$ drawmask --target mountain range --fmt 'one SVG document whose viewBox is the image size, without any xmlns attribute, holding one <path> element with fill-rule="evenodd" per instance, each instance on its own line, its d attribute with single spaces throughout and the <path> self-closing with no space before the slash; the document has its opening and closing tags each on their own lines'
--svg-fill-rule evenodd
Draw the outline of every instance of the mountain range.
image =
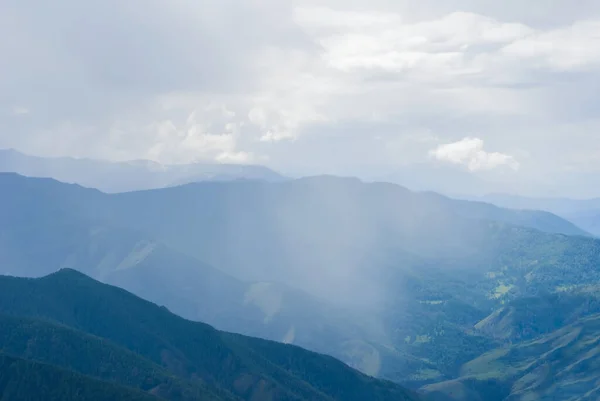
<svg viewBox="0 0 600 401">
<path fill-rule="evenodd" d="M 479 202 L 458 201 L 431 193 L 414 193 L 396 185 L 327 176 L 269 183 L 262 181 L 204 182 L 169 188 L 118 194 L 110 194 L 48 179 L 25 178 L 12 173 L 0 175 L 0 191 L 11 196 L 0 198 L 0 265 L 4 274 L 41 278 L 62 268 L 76 269 L 106 283 L 117 285 L 188 319 L 207 322 L 221 329 L 297 345 L 331 355 L 368 374 L 397 382 L 434 396 L 466 401 L 490 392 L 511 395 L 510 389 L 521 377 L 517 374 L 484 380 L 486 370 L 465 375 L 465 366 L 484 366 L 472 361 L 494 352 L 551 335 L 593 315 L 589 298 L 600 281 L 600 242 L 572 224 L 549 212 L 515 211 Z M 535 305 L 554 295 L 561 295 L 552 307 L 539 312 L 553 323 L 537 329 L 525 328 L 532 315 L 509 312 L 520 302 Z M 555 314 L 571 308 L 582 312 L 565 318 Z M 514 317 L 514 327 L 500 334 L 493 328 L 507 325 Z"/>
<path fill-rule="evenodd" d="M 80 159 L 68 157 L 58 157 L 54 158 L 30 156 L 13 149 L 0 149 L 0 172 L 10 172 L 32 177 L 44 177 L 53 178 L 63 182 L 79 184 L 88 187 L 96 188 L 109 193 L 158 188 L 180 185 L 193 182 L 217 180 L 258 179 L 270 181 L 279 181 L 285 179 L 281 175 L 265 167 L 256 165 L 246 165 L 202 163 L 167 165 L 147 160 L 139 160 L 123 162 L 111 162 L 89 159 Z"/>
</svg>

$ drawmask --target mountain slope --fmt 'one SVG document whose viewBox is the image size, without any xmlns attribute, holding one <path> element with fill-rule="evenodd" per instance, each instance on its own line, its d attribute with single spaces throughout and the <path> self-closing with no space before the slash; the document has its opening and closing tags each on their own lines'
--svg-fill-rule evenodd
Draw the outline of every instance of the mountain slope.
<svg viewBox="0 0 600 401">
<path fill-rule="evenodd" d="M 135 388 L 166 399 L 186 401 L 227 399 L 226 394 L 215 395 L 203 382 L 198 380 L 188 382 L 177 378 L 169 370 L 109 341 L 46 319 L 16 317 L 2 314 L 0 318 L 0 348 L 7 354 L 56 366 L 107 382 L 117 383 L 128 388 Z"/>
<path fill-rule="evenodd" d="M 301 400 L 413 400 L 415 396 L 395 384 L 375 380 L 353 370 L 333 358 L 309 352 L 296 347 L 220 332 L 205 324 L 190 322 L 120 289 L 99 283 L 75 271 L 66 269 L 41 279 L 0 278 L 0 312 L 14 315 L 50 319 L 108 340 L 165 367 L 178 376 L 188 381 L 198 377 L 217 390 L 233 393 L 242 399 Z"/>
<path fill-rule="evenodd" d="M 49 365 L 12 357 L 0 352 L 0 400 L 39 401 L 96 401 L 117 400 L 140 401 L 158 401 L 158 398 L 145 393 L 110 383 L 97 380 Z"/>
<path fill-rule="evenodd" d="M 445 400 L 468 401 L 475 400 L 522 401 L 555 400 L 589 401 L 597 400 L 600 395 L 600 344 L 597 339 L 600 328 L 600 315 L 595 314 L 578 320 L 572 324 L 535 339 L 491 351 L 464 365 L 461 379 L 436 384 L 425 387 L 432 400 Z"/>
<path fill-rule="evenodd" d="M 600 300 L 593 294 L 598 288 L 594 285 L 578 290 L 574 289 L 568 292 L 549 293 L 534 297 L 524 297 L 516 300 L 499 309 L 475 325 L 477 330 L 490 337 L 511 343 L 526 341 L 542 336 L 569 325 L 592 314 L 600 313 Z"/>
<path fill-rule="evenodd" d="M 577 401 L 598 399 L 600 352 L 598 338 L 600 315 L 600 300 L 597 295 L 597 285 L 587 285 L 568 291 L 518 299 L 497 310 L 474 326 L 483 335 L 498 339 L 498 346 L 462 365 L 457 379 L 428 385 L 424 389 L 433 401 L 461 401 L 484 400 L 500 401 L 565 399 Z"/>
</svg>

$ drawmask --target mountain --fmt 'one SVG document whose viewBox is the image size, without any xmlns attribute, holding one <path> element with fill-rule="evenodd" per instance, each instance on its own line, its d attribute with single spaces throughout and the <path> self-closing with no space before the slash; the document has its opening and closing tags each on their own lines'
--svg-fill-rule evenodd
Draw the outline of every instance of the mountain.
<svg viewBox="0 0 600 401">
<path fill-rule="evenodd" d="M 94 379 L 66 370 L 60 369 L 54 366 L 16 358 L 0 353 L 0 399 L 5 400 L 34 401 L 95 401 L 118 400 L 143 401 L 158 401 L 159 399 L 151 395 L 136 390 L 123 387 L 115 384 Z"/>
<path fill-rule="evenodd" d="M 100 283 L 74 270 L 64 269 L 57 273 L 38 279 L 0 277 L 0 313 L 15 317 L 47 320 L 70 327 L 53 333 L 52 346 L 60 349 L 73 343 L 62 336 L 66 333 L 90 344 L 89 352 L 98 355 L 113 355 L 115 360 L 126 361 L 134 358 L 129 351 L 169 371 L 174 378 L 194 386 L 205 387 L 209 392 L 206 399 L 225 400 L 253 400 L 258 399 L 281 400 L 417 400 L 417 396 L 395 384 L 370 378 L 327 356 L 310 352 L 297 347 L 218 331 L 208 325 L 185 320 L 156 305 L 141 299 L 121 289 Z M 65 352 L 57 352 L 41 347 L 39 352 L 45 352 L 47 359 L 65 360 Z M 83 332 L 105 341 L 103 350 L 94 339 L 83 339 Z M 37 341 L 43 342 L 43 336 L 36 335 L 24 343 L 37 345 Z M 80 365 L 89 372 L 100 371 L 99 367 L 87 367 L 83 360 Z M 99 358 L 84 354 L 78 357 L 93 362 Z M 123 367 L 124 372 L 133 372 L 131 365 Z"/>
<path fill-rule="evenodd" d="M 471 194 L 476 193 L 482 194 L 497 186 L 487 178 L 457 166 L 444 164 L 427 162 L 428 163 L 415 163 L 406 165 L 392 172 L 375 176 L 369 177 L 368 181 L 379 182 L 389 182 L 404 186 L 414 191 L 433 191 L 451 195 L 465 193 Z"/>
<path fill-rule="evenodd" d="M 600 244 L 587 236 L 570 236 L 519 226 L 516 222 L 554 229 L 558 218 L 544 213 L 511 211 L 479 203 L 456 201 L 430 193 L 414 193 L 396 185 L 379 183 L 366 184 L 354 179 L 319 177 L 276 183 L 250 181 L 199 183 L 173 188 L 112 195 L 47 179 L 33 179 L 7 174 L 0 176 L 0 189 L 11 196 L 0 198 L 0 264 L 5 274 L 39 277 L 65 267 L 77 269 L 100 280 L 122 287 L 189 319 L 205 321 L 222 329 L 294 344 L 335 356 L 368 374 L 407 384 L 414 388 L 459 377 L 461 365 L 502 345 L 504 340 L 477 329 L 475 325 L 511 301 L 546 292 L 573 291 L 585 283 L 599 282 Z"/>
<path fill-rule="evenodd" d="M 390 182 L 405 186 L 415 191 L 433 191 L 443 193 L 452 197 L 486 200 L 487 194 L 504 197 L 514 197 L 506 194 L 519 194 L 523 197 L 553 199 L 559 199 L 568 193 L 568 197 L 583 199 L 588 198 L 598 198 L 599 194 L 594 185 L 589 185 L 599 180 L 598 172 L 566 171 L 546 171 L 545 176 L 522 170 L 517 172 L 508 167 L 474 171 L 469 170 L 466 166 L 437 161 L 432 159 L 423 162 L 407 163 L 390 171 L 389 166 L 371 166 L 370 172 L 362 170 L 355 172 L 367 181 L 379 181 Z"/>
<path fill-rule="evenodd" d="M 529 209 L 546 210 L 559 215 L 571 214 L 573 213 L 600 209 L 600 198 L 594 199 L 579 199 L 557 198 L 534 198 L 498 193 L 488 194 L 477 199 L 482 201 L 492 203 L 504 207 L 515 209 Z"/>
<path fill-rule="evenodd" d="M 64 268 L 77 269 L 101 281 L 121 287 L 161 305 L 189 319 L 207 322 L 222 329 L 273 340 L 292 343 L 341 358 L 367 373 L 376 374 L 377 369 L 368 357 L 363 361 L 361 354 L 371 355 L 373 347 L 365 343 L 365 338 L 380 338 L 369 317 L 327 305 L 305 293 L 279 282 L 268 281 L 245 282 L 228 275 L 205 263 L 184 253 L 173 250 L 143 232 L 115 226 L 110 223 L 77 215 L 71 203 L 93 203 L 108 196 L 98 191 L 42 179 L 26 179 L 15 175 L 6 177 L 3 188 L 11 196 L 0 199 L 0 273 L 38 278 Z M 366 347 L 365 351 L 356 351 L 356 347 Z"/>
<path fill-rule="evenodd" d="M 273 181 L 279 181 L 285 178 L 264 166 L 252 165 L 217 164 L 202 163 L 171 165 L 164 165 L 156 162 L 145 160 L 140 160 L 125 162 L 111 162 L 88 159 L 78 159 L 65 157 L 57 158 L 48 158 L 26 155 L 15 150 L 0 150 L 0 172 L 10 172 L 32 177 L 46 177 L 69 183 L 76 183 L 87 187 L 96 188 L 109 193 L 166 187 L 201 181 L 222 180 L 251 179 Z"/>
<path fill-rule="evenodd" d="M 563 215 L 565 218 L 573 222 L 584 229 L 597 237 L 600 237 L 600 208 L 598 209 L 592 210 L 572 213 Z"/>
<path fill-rule="evenodd" d="M 317 177 L 274 184 L 251 182 L 197 184 L 155 191 L 136 192 L 112 196 L 104 206 L 96 204 L 91 212 L 95 217 L 151 234 L 174 249 L 202 259 L 235 277 L 257 281 L 272 280 L 285 282 L 321 296 L 349 302 L 377 303 L 381 285 L 386 283 L 389 269 L 403 259 L 410 259 L 403 264 L 443 263 L 460 260 L 464 266 L 486 261 L 504 251 L 510 240 L 523 236 L 525 241 L 539 242 L 544 233 L 512 227 L 511 220 L 552 229 L 558 219 L 551 215 L 551 224 L 547 224 L 546 214 L 519 212 L 462 203 L 421 193 L 414 193 L 392 184 L 364 184 L 357 180 L 328 177 Z M 565 222 L 562 226 L 580 232 Z M 336 292 L 332 294 L 332 283 L 336 284 Z M 541 245 L 531 251 L 536 253 Z M 312 280 L 319 275 L 320 281 Z M 374 270 L 375 266 L 384 270 Z"/>
<path fill-rule="evenodd" d="M 600 199 L 598 198 L 581 200 L 577 199 L 557 198 L 530 198 L 512 195 L 502 194 L 489 194 L 477 199 L 503 207 L 526 210 L 545 210 L 560 216 L 570 221 L 590 233 L 596 236 L 600 236 Z"/>
<path fill-rule="evenodd" d="M 509 206 L 499 207 L 493 204 L 479 201 L 467 201 L 452 199 L 436 193 L 424 193 L 423 196 L 428 198 L 430 202 L 435 203 L 440 207 L 445 207 L 465 217 L 498 221 L 520 226 L 534 228 L 544 232 L 565 234 L 568 235 L 579 235 L 588 236 L 591 234 L 567 220 L 547 211 L 533 209 L 531 210 L 523 210 L 519 208 L 508 209 Z"/>
<path fill-rule="evenodd" d="M 82 331 L 47 319 L 13 316 L 2 314 L 0 318 L 0 342 L 3 352 L 8 354 L 77 372 L 86 376 L 151 393 L 162 398 L 187 400 L 208 399 L 219 399 L 206 385 L 200 382 L 188 382 L 177 378 L 166 368 L 109 341 Z"/>
</svg>

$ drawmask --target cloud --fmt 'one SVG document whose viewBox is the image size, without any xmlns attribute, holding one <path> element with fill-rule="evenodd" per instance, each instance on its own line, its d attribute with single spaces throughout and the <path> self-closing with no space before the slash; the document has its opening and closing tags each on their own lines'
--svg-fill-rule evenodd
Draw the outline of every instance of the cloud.
<svg viewBox="0 0 600 401">
<path fill-rule="evenodd" d="M 533 29 L 525 25 L 517 23 L 505 23 L 478 14 L 463 12 L 454 12 L 437 19 L 415 23 L 405 23 L 400 15 L 389 13 L 360 13 L 330 10 L 321 7 L 309 9 L 296 9 L 297 21 L 315 35 L 325 50 L 327 63 L 334 68 L 344 71 L 349 71 L 357 69 L 370 70 L 376 69 L 396 73 L 423 71 L 427 73 L 449 71 L 468 73 L 470 69 L 468 65 L 467 52 L 471 46 L 505 44 L 526 36 L 532 33 Z"/>
<path fill-rule="evenodd" d="M 7 0 L 0 2 L 0 38 L 0 53 L 6 61 L 0 64 L 0 123 L 0 147 L 13 147 L 35 154 L 70 155 L 112 159 L 150 158 L 163 162 L 207 161 L 268 162 L 270 167 L 298 175 L 323 172 L 354 175 L 370 169 L 393 170 L 407 163 L 425 163 L 432 142 L 422 142 L 429 137 L 439 138 L 433 144 L 451 142 L 466 132 L 477 132 L 480 140 L 503 149 L 530 151 L 531 158 L 519 157 L 520 175 L 541 176 L 564 168 L 598 170 L 600 163 L 591 150 L 600 148 L 597 128 L 600 124 L 600 42 L 600 8 L 595 0 L 580 0 L 576 8 L 568 1 L 556 0 L 551 7 L 539 7 L 538 2 L 478 0 L 206 0 L 132 0 L 128 2 L 89 0 L 85 6 L 74 0 L 59 0 L 51 6 L 30 0 Z M 36 112 L 17 119 L 11 112 L 17 104 Z M 500 162 L 483 157 L 480 168 Z M 216 110 L 206 111 L 208 104 L 218 105 Z M 194 112 L 194 123 L 186 121 Z M 589 160 L 584 166 L 575 160 Z"/>
<path fill-rule="evenodd" d="M 254 161 L 254 153 L 238 150 L 238 140 L 242 124 L 236 121 L 236 113 L 222 105 L 209 104 L 203 108 L 193 111 L 184 121 L 176 122 L 170 119 L 148 125 L 144 133 L 144 142 L 138 142 L 136 148 L 144 152 L 140 156 L 152 160 L 173 164 L 209 161 L 215 161 L 221 163 L 250 163 Z"/>
<path fill-rule="evenodd" d="M 522 62 L 527 62 L 535 67 L 547 68 L 559 71 L 579 71 L 597 68 L 600 64 L 600 37 L 597 33 L 600 29 L 600 20 L 588 20 L 577 22 L 567 27 L 545 32 L 537 32 L 510 43 L 501 50 L 504 55 L 516 57 Z"/>
<path fill-rule="evenodd" d="M 430 156 L 440 161 L 466 166 L 471 171 L 488 170 L 503 166 L 507 166 L 514 170 L 519 170 L 520 164 L 511 156 L 506 154 L 495 152 L 488 152 L 484 150 L 484 141 L 478 138 L 469 138 L 467 137 L 457 142 L 441 145 L 429 152 Z"/>
</svg>

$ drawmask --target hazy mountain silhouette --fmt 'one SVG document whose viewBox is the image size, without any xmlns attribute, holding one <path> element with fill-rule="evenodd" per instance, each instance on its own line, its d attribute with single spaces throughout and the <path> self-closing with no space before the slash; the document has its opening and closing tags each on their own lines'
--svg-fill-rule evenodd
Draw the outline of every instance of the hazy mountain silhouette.
<svg viewBox="0 0 600 401">
<path fill-rule="evenodd" d="M 0 150 L 0 172 L 12 172 L 31 177 L 44 177 L 51 178 L 68 183 L 75 183 L 92 188 L 96 188 L 109 193 L 166 187 L 201 181 L 221 180 L 252 179 L 272 181 L 279 181 L 284 179 L 281 175 L 263 166 L 208 163 L 200 163 L 173 165 L 166 165 L 147 160 L 140 160 L 124 162 L 112 162 L 89 159 L 79 159 L 67 157 L 51 158 L 26 155 L 13 149 Z"/>
</svg>

